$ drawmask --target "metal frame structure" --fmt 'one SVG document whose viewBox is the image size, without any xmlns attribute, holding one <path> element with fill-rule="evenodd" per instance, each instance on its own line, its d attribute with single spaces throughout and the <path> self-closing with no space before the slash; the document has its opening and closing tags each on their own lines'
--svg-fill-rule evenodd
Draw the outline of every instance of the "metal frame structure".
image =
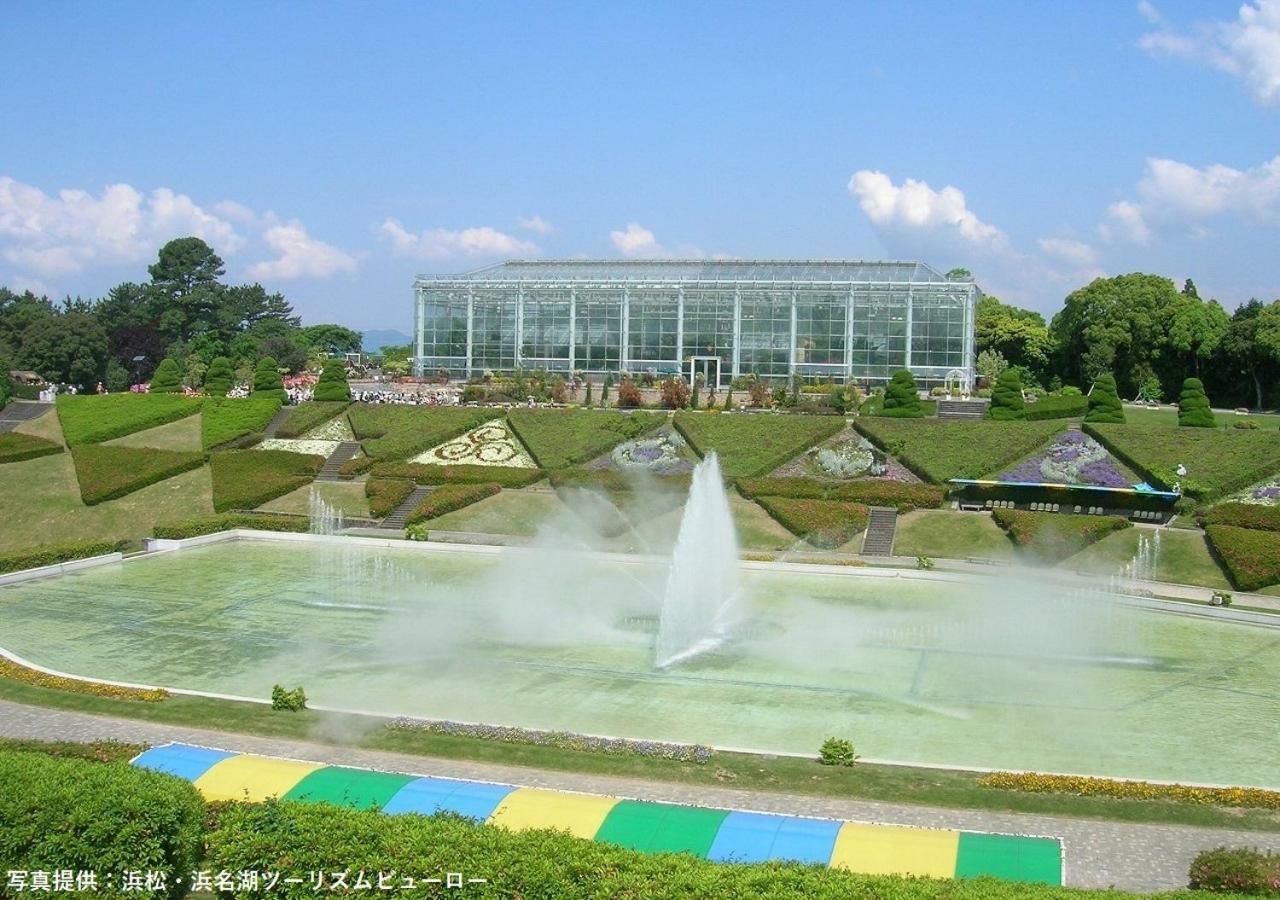
<svg viewBox="0 0 1280 900">
<path fill-rule="evenodd" d="M 831 260 L 515 260 L 456 275 L 421 275 L 415 281 L 415 373 L 442 369 L 460 377 L 524 367 L 596 374 L 619 371 L 681 373 L 692 357 L 713 356 L 720 360 L 721 384 L 750 372 L 777 380 L 797 375 L 867 383 L 884 383 L 897 369 L 908 368 L 925 386 L 942 385 L 961 372 L 970 386 L 974 377 L 974 319 L 980 291 L 970 278 L 950 278 L 920 262 Z"/>
</svg>

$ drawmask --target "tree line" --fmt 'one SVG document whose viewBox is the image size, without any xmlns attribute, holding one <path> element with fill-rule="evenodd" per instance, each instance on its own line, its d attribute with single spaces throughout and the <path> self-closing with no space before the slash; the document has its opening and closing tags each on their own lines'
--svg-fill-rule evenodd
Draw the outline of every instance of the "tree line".
<svg viewBox="0 0 1280 900">
<path fill-rule="evenodd" d="M 200 389 L 215 358 L 231 359 L 237 380 L 249 382 L 255 364 L 269 357 L 290 374 L 320 366 L 327 356 L 361 350 L 361 334 L 337 324 L 304 325 L 281 293 L 269 293 L 259 284 L 225 284 L 225 263 L 202 239 L 190 237 L 171 240 L 160 249 L 156 262 L 148 267 L 149 282 L 118 284 L 99 299 L 67 298 L 59 304 L 29 291 L 19 294 L 0 286 L 0 370 L 29 369 L 49 380 L 92 391 L 101 382 L 111 392 L 127 390 L 131 384 L 147 381 L 166 358 L 175 361 L 183 384 Z"/>
</svg>

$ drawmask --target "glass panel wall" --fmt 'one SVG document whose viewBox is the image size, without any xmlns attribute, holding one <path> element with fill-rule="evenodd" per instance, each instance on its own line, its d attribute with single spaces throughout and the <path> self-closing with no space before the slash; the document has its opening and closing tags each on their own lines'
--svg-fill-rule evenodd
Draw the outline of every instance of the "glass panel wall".
<svg viewBox="0 0 1280 900">
<path fill-rule="evenodd" d="M 578 291 L 576 300 L 575 367 L 594 372 L 619 371 L 620 365 L 622 295 L 620 290 L 616 293 Z"/>
<path fill-rule="evenodd" d="M 473 370 L 510 370 L 515 368 L 516 332 L 516 321 L 517 305 L 514 297 L 508 297 L 504 291 L 485 291 L 477 290 L 474 295 L 473 312 L 473 339 L 472 362 Z"/>
<path fill-rule="evenodd" d="M 734 290 L 686 289 L 684 307 L 685 313 L 683 359 L 693 356 L 718 356 L 721 361 L 721 381 L 726 384 L 731 376 L 732 366 L 734 327 Z"/>
<path fill-rule="evenodd" d="M 739 357 L 741 374 L 754 373 L 762 377 L 788 376 L 790 363 L 791 329 L 791 291 L 755 291 L 743 290 L 741 294 L 740 336 L 741 346 Z"/>
<path fill-rule="evenodd" d="M 680 371 L 680 355 L 677 345 L 679 322 L 679 307 L 678 292 L 674 289 L 668 293 L 650 293 L 634 292 L 629 293 L 628 366 L 640 372 L 652 368 L 661 371 Z"/>
<path fill-rule="evenodd" d="M 800 375 L 843 375 L 846 371 L 845 348 L 849 291 L 797 291 L 796 328 L 796 369 Z"/>
<path fill-rule="evenodd" d="M 465 292 L 426 291 L 421 326 L 423 338 L 423 364 L 429 370 L 440 368 L 460 370 L 465 368 L 467 328 Z"/>
<path fill-rule="evenodd" d="M 521 365 L 526 368 L 543 368 L 557 370 L 567 370 L 569 366 L 570 328 L 570 296 L 567 292 L 539 293 L 525 292 L 521 352 Z"/>
</svg>

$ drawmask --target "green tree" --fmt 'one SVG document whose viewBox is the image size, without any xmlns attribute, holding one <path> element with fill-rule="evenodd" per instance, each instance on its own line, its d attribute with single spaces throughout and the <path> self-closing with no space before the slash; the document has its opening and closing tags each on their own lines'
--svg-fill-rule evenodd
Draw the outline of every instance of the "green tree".
<svg viewBox="0 0 1280 900">
<path fill-rule="evenodd" d="M 1216 422 L 1202 382 L 1199 378 L 1189 377 L 1184 381 L 1178 403 L 1178 417 L 1180 426 L 1193 427 L 1216 427 Z"/>
<path fill-rule="evenodd" d="M 231 371 L 231 361 L 224 356 L 216 356 L 209 366 L 209 371 L 204 374 L 204 387 L 205 393 L 212 397 L 225 397 L 230 389 L 235 378 L 235 373 Z"/>
<path fill-rule="evenodd" d="M 300 318 L 294 314 L 292 307 L 280 293 L 268 294 L 260 284 L 221 287 L 217 300 L 213 322 L 218 335 L 225 341 L 230 341 L 238 334 L 252 330 L 259 326 L 278 326 L 270 333 L 295 332 L 300 324 Z"/>
<path fill-rule="evenodd" d="M 954 267 L 945 274 L 948 279 L 968 279 L 972 277 L 972 274 L 970 270 L 964 267 Z"/>
<path fill-rule="evenodd" d="M 319 401 L 350 401 L 351 395 L 347 379 L 345 361 L 332 356 L 324 365 L 320 376 L 313 391 L 313 399 Z"/>
<path fill-rule="evenodd" d="M 1017 370 L 1009 369 L 1000 375 L 993 391 L 989 414 L 991 419 L 1004 420 L 1023 419 L 1026 415 L 1024 398 L 1022 392 L 1022 383 Z"/>
<path fill-rule="evenodd" d="M 902 418 L 917 418 L 925 415 L 918 393 L 918 389 L 911 373 L 904 369 L 897 372 L 893 375 L 886 388 L 884 400 L 881 409 L 881 415 Z"/>
<path fill-rule="evenodd" d="M 319 348 L 329 355 L 337 355 L 360 352 L 363 338 L 360 333 L 340 325 L 332 324 L 319 324 L 302 328 L 299 334 L 300 342 L 307 348 Z"/>
<path fill-rule="evenodd" d="M 1142 383 L 1139 388 L 1139 398 L 1157 402 L 1161 400 L 1163 396 L 1163 389 L 1160 380 L 1154 376 L 1148 376 Z"/>
<path fill-rule="evenodd" d="M 28 290 L 20 295 L 0 286 L 0 354 L 6 355 L 11 359 L 19 359 L 23 333 L 36 321 L 52 318 L 60 313 L 47 297 L 38 297 Z"/>
<path fill-rule="evenodd" d="M 82 312 L 69 312 L 35 320 L 22 334 L 19 360 L 23 368 L 32 370 L 51 381 L 74 384 L 86 391 L 91 390 L 104 377 L 108 353 L 108 342 L 105 332 L 93 316 Z"/>
<path fill-rule="evenodd" d="M 263 357 L 258 362 L 254 370 L 252 394 L 256 396 L 275 396 L 283 401 L 287 399 L 276 360 L 270 357 Z"/>
<path fill-rule="evenodd" d="M 1124 410 L 1117 389 L 1115 378 L 1109 373 L 1103 373 L 1095 378 L 1092 390 L 1089 395 L 1087 412 L 1084 421 L 1094 423 L 1123 423 L 1125 419 Z"/>
<path fill-rule="evenodd" d="M 1188 279 L 1187 286 L 1169 308 L 1165 325 L 1166 339 L 1170 347 L 1180 359 L 1179 368 L 1184 370 L 1188 363 L 1198 377 L 1201 371 L 1201 364 L 1213 355 L 1225 334 L 1230 323 L 1230 317 L 1216 300 L 1202 301 L 1195 293 L 1194 285 Z"/>
<path fill-rule="evenodd" d="M 1219 345 L 1217 357 L 1223 369 L 1245 377 L 1252 390 L 1255 408 L 1261 409 L 1264 404 L 1263 385 L 1274 383 L 1280 373 L 1280 300 L 1268 305 L 1256 299 L 1252 299 L 1236 310 Z"/>
<path fill-rule="evenodd" d="M 171 339 L 189 340 L 195 333 L 213 326 L 223 290 L 219 280 L 225 272 L 223 260 L 204 241 L 196 236 L 171 240 L 160 249 L 156 263 L 147 268 L 151 278 L 149 289 L 151 310 L 160 330 Z"/>
<path fill-rule="evenodd" d="M 12 378 L 10 374 L 10 366 L 7 358 L 0 356 L 0 410 L 12 399 L 13 387 Z"/>
<path fill-rule="evenodd" d="M 986 294 L 978 301 L 975 317 L 975 348 L 979 355 L 986 351 L 992 351 L 1000 355 L 1007 365 L 1023 365 L 1039 376 L 1046 373 L 1052 357 L 1053 340 L 1041 313 L 1005 304 L 995 297 Z M 1001 373 L 996 372 L 992 379 Z"/>
<path fill-rule="evenodd" d="M 171 357 L 166 357 L 159 365 L 151 379 L 150 388 L 150 393 L 175 393 L 181 391 L 182 371 L 176 360 Z"/>
<path fill-rule="evenodd" d="M 108 392 L 115 393 L 127 391 L 131 383 L 131 376 L 128 370 L 116 359 L 110 358 L 107 364 L 104 381 L 105 388 Z"/>
<path fill-rule="evenodd" d="M 979 353 L 976 362 L 975 367 L 976 373 L 989 383 L 993 383 L 1008 367 L 1008 363 L 998 350 L 986 349 Z"/>
</svg>

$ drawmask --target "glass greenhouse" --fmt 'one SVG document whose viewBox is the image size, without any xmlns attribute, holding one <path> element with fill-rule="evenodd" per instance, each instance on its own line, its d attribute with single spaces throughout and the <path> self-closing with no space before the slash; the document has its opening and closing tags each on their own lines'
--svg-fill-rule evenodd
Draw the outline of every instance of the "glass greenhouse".
<svg viewBox="0 0 1280 900">
<path fill-rule="evenodd" d="M 794 374 L 870 383 L 885 382 L 897 369 L 908 368 L 924 386 L 959 380 L 973 384 L 975 306 L 980 293 L 973 280 L 949 278 L 921 262 L 876 261 L 732 260 L 725 261 L 517 260 L 458 275 L 423 275 L 415 280 L 415 371 L 421 375 L 444 369 L 458 377 L 520 368 L 598 374 L 609 372 L 702 373 L 721 384 L 750 373 L 778 381 Z"/>
</svg>

